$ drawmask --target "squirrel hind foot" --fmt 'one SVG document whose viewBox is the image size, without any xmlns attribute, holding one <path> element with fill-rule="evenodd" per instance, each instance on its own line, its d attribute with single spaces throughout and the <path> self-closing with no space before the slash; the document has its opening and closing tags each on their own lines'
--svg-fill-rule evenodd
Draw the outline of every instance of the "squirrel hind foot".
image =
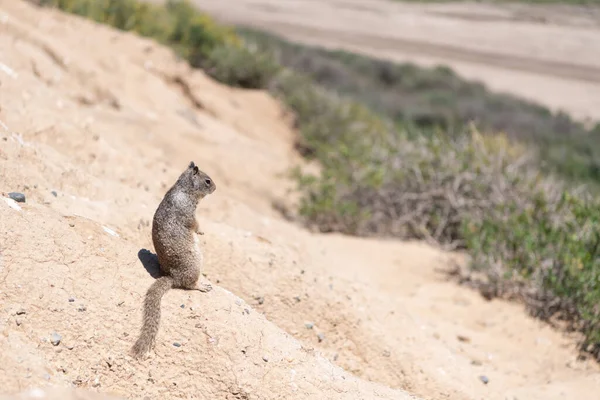
<svg viewBox="0 0 600 400">
<path fill-rule="evenodd" d="M 213 289 L 211 284 L 207 284 L 199 283 L 199 282 L 191 289 L 196 290 L 197 290 L 201 292 L 206 293 L 212 290 Z"/>
</svg>

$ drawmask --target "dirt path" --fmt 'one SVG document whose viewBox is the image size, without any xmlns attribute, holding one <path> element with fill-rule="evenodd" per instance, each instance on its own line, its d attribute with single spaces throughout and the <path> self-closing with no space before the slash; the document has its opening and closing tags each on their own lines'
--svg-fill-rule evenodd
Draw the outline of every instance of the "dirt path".
<svg viewBox="0 0 600 400">
<path fill-rule="evenodd" d="M 18 0 L 0 0 L 0 215 L 0 391 L 10 394 L 36 386 L 77 387 L 132 399 L 196 398 L 201 399 L 410 399 L 409 393 L 424 399 L 529 399 L 595 399 L 600 388 L 600 369 L 595 362 L 577 357 L 576 341 L 527 316 L 521 306 L 500 301 L 485 302 L 477 293 L 446 281 L 442 272 L 461 255 L 447 254 L 423 244 L 314 234 L 281 218 L 272 208 L 272 200 L 286 198 L 287 182 L 277 175 L 301 161 L 292 148 L 293 133 L 280 105 L 264 92 L 236 90 L 213 82 L 200 71 L 191 71 L 167 50 L 149 41 L 59 13 L 36 9 Z M 152 280 L 146 249 L 152 250 L 149 231 L 152 214 L 166 189 L 192 159 L 217 181 L 218 191 L 206 199 L 198 213 L 205 235 L 205 274 L 216 289 L 208 295 L 173 290 L 164 297 L 162 322 L 155 357 L 137 364 L 126 355 L 140 326 L 142 297 Z M 27 203 L 14 204 L 3 199 L 11 190 L 26 193 Z M 62 342 L 52 345 L 54 332 L 59 333 Z"/>
<path fill-rule="evenodd" d="M 412 61 L 424 65 L 447 64 L 465 77 L 482 81 L 494 89 L 516 94 L 544 104 L 554 109 L 563 109 L 579 118 L 600 119 L 600 51 L 600 8 L 589 9 L 572 7 L 529 7 L 522 5 L 490 5 L 474 3 L 442 4 L 408 4 L 386 0 L 372 0 L 367 3 L 360 0 L 291 1 L 259 0 L 236 0 L 233 8 L 230 3 L 205 0 L 193 0 L 203 9 L 225 21 L 259 27 L 301 42 L 335 48 L 341 48 L 399 61 Z"/>
</svg>

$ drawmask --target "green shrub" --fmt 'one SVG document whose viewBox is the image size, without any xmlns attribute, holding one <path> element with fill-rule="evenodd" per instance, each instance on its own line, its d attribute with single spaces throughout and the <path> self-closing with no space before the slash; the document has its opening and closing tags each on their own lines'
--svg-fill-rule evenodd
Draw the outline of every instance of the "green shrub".
<svg viewBox="0 0 600 400">
<path fill-rule="evenodd" d="M 208 15 L 201 13 L 187 0 L 168 0 L 166 6 L 166 11 L 172 16 L 173 22 L 167 38 L 167 42 L 175 46 L 190 63 L 193 67 L 202 67 L 204 61 L 213 50 L 219 46 L 238 47 L 241 43 L 234 31 L 224 26 L 215 23 Z"/>
<path fill-rule="evenodd" d="M 483 271 L 487 279 L 474 282 L 488 296 L 516 297 L 525 301 L 535 316 L 545 319 L 557 316 L 570 322 L 571 326 L 581 330 L 587 335 L 582 347 L 598 356 L 600 352 L 600 201 L 570 194 L 537 190 L 532 193 L 535 202 L 524 208 L 512 202 L 505 203 L 495 213 L 491 213 L 476 221 L 465 219 L 464 234 L 467 240 L 467 245 L 474 258 L 473 265 L 474 271 Z"/>
<path fill-rule="evenodd" d="M 505 138 L 483 138 L 476 134 L 455 138 L 437 135 L 412 138 L 405 132 L 396 130 L 392 122 L 373 112 L 361 104 L 335 96 L 319 88 L 303 77 L 289 73 L 281 76 L 274 87 L 275 91 L 294 112 L 301 134 L 298 145 L 308 157 L 318 160 L 321 167 L 321 176 L 299 175 L 303 196 L 300 210 L 307 223 L 314 225 L 324 232 L 334 231 L 362 235 L 383 235 L 404 238 L 419 238 L 454 247 L 461 246 L 460 224 L 466 216 L 483 213 L 498 201 L 489 195 L 501 188 L 509 188 L 514 198 L 526 191 L 526 180 L 523 174 L 515 169 L 516 164 L 526 162 L 517 155 L 525 151 L 509 145 Z M 495 153 L 487 147 L 493 144 L 503 149 Z"/>
<path fill-rule="evenodd" d="M 247 88 L 262 88 L 267 87 L 272 78 L 277 74 L 280 68 L 278 64 L 275 63 L 270 55 L 262 53 L 255 53 L 246 47 L 240 46 L 220 46 L 212 49 L 208 54 L 202 65 L 208 74 L 214 78 L 229 85 Z"/>
</svg>

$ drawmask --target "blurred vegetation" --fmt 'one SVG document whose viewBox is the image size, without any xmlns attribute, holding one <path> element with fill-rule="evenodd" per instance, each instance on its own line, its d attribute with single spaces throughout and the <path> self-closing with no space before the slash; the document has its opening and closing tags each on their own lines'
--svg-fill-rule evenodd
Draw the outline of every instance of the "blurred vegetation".
<svg viewBox="0 0 600 400">
<path fill-rule="evenodd" d="M 319 161 L 322 170 L 317 175 L 305 173 L 299 169 L 294 172 L 303 193 L 299 211 L 303 222 L 323 232 L 336 232 L 364 236 L 383 236 L 422 240 L 449 249 L 465 249 L 473 256 L 470 270 L 459 273 L 460 280 L 480 289 L 485 296 L 518 299 L 526 304 L 533 315 L 546 320 L 561 318 L 585 334 L 583 348 L 598 357 L 600 352 L 600 200 L 583 191 L 568 189 L 554 177 L 540 171 L 536 154 L 527 147 L 513 142 L 505 135 L 483 135 L 472 126 L 465 135 L 414 135 L 355 101 L 340 97 L 314 84 L 307 78 L 292 74 L 281 74 L 274 89 L 296 113 L 301 139 L 299 146 L 305 156 Z"/>
<path fill-rule="evenodd" d="M 335 51 L 294 44 L 267 33 L 245 28 L 239 30 L 240 34 L 257 45 L 259 49 L 277 55 L 277 61 L 284 66 L 307 75 L 321 86 L 355 100 L 388 117 L 401 126 L 423 134 L 461 135 L 468 131 L 469 123 L 475 123 L 478 129 L 486 133 L 504 132 L 511 138 L 534 145 L 540 152 L 540 160 L 545 168 L 558 172 L 568 179 L 600 183 L 600 124 L 588 129 L 562 112 L 553 113 L 547 108 L 511 95 L 490 92 L 483 84 L 462 79 L 447 67 L 423 68 L 408 63 L 400 64 L 342 51 Z"/>
<path fill-rule="evenodd" d="M 246 88 L 267 88 L 293 111 L 298 132 L 297 148 L 305 157 L 319 162 L 321 169 L 317 175 L 298 170 L 292 171 L 302 195 L 298 211 L 300 221 L 323 232 L 341 232 L 354 235 L 419 239 L 450 249 L 466 249 L 472 256 L 471 268 L 459 277 L 490 297 L 499 296 L 522 299 L 536 316 L 546 319 L 561 317 L 585 334 L 584 349 L 600 356 L 600 199 L 573 187 L 576 182 L 600 182 L 600 125 L 590 130 L 563 113 L 554 114 L 544 107 L 507 95 L 490 93 L 482 84 L 463 80 L 446 67 L 427 69 L 408 64 L 396 64 L 339 51 L 329 51 L 296 45 L 263 33 L 241 28 L 237 33 L 214 22 L 184 1 L 169 1 L 164 5 L 152 5 L 132 0 L 36 0 L 42 3 L 148 36 L 166 44 L 222 82 Z"/>
</svg>

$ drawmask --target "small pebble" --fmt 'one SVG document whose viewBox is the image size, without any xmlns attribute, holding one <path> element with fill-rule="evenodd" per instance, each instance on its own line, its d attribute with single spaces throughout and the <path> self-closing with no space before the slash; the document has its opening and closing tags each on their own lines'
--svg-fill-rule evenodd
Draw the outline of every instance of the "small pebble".
<svg viewBox="0 0 600 400">
<path fill-rule="evenodd" d="M 258 297 L 257 300 L 259 305 L 262 305 L 264 302 L 264 297 Z"/>
<path fill-rule="evenodd" d="M 263 356 L 262 359 L 266 362 L 270 361 L 268 360 L 270 359 L 266 356 Z"/>
<path fill-rule="evenodd" d="M 26 311 L 23 309 L 19 309 L 16 313 L 16 315 L 22 315 L 26 314 Z"/>
<path fill-rule="evenodd" d="M 184 309 L 186 307 L 184 306 L 186 305 L 182 304 L 181 303 L 180 308 Z"/>
<path fill-rule="evenodd" d="M 479 378 L 484 384 L 488 384 L 489 380 L 487 376 L 481 375 L 483 376 L 479 376 Z"/>
<path fill-rule="evenodd" d="M 391 352 L 388 350 L 384 350 L 382 354 L 385 357 L 389 357 L 391 356 Z"/>
<path fill-rule="evenodd" d="M 323 342 L 321 341 L 325 340 L 325 335 L 323 333 L 319 333 L 317 336 L 319 342 Z"/>
<path fill-rule="evenodd" d="M 236 305 L 241 306 L 242 303 L 240 299 L 237 299 L 235 302 Z"/>
<path fill-rule="evenodd" d="M 74 346 L 72 345 L 68 345 L 67 348 L 69 350 L 73 350 L 74 348 Z"/>
<path fill-rule="evenodd" d="M 177 347 L 181 347 L 181 344 L 179 342 L 175 342 L 174 341 L 173 346 Z"/>
<path fill-rule="evenodd" d="M 76 300 L 72 297 L 71 297 L 67 300 L 70 302 L 74 302 Z"/>
<path fill-rule="evenodd" d="M 50 340 L 53 345 L 56 346 L 60 344 L 62 337 L 61 335 L 55 332 L 50 336 Z"/>
<path fill-rule="evenodd" d="M 17 326 L 21 326 L 22 325 L 22 321 L 20 319 L 16 319 L 15 322 Z"/>
<path fill-rule="evenodd" d="M 250 310 L 246 308 L 244 309 L 244 313 L 249 315 L 250 314 Z"/>
<path fill-rule="evenodd" d="M 78 309 L 79 312 L 85 312 L 87 310 L 86 306 L 80 306 Z"/>
<path fill-rule="evenodd" d="M 471 341 L 469 337 L 462 335 L 457 335 L 457 339 L 462 342 L 469 343 Z"/>
<path fill-rule="evenodd" d="M 296 296 L 293 298 L 297 301 L 295 302 L 301 302 L 301 300 L 300 296 Z"/>
<path fill-rule="evenodd" d="M 44 379 L 49 380 L 51 379 L 50 375 L 47 373 L 44 374 Z"/>
<path fill-rule="evenodd" d="M 22 202 L 23 204 L 26 200 L 26 198 L 24 194 L 19 192 L 11 192 L 9 193 L 8 194 L 9 198 L 10 198 L 17 202 Z"/>
<path fill-rule="evenodd" d="M 308 329 L 312 329 L 314 327 L 314 323 L 310 322 L 306 323 L 305 322 L 305 327 Z"/>
<path fill-rule="evenodd" d="M 55 191 L 51 191 L 51 194 L 55 197 L 57 197 L 57 192 Z"/>
</svg>

